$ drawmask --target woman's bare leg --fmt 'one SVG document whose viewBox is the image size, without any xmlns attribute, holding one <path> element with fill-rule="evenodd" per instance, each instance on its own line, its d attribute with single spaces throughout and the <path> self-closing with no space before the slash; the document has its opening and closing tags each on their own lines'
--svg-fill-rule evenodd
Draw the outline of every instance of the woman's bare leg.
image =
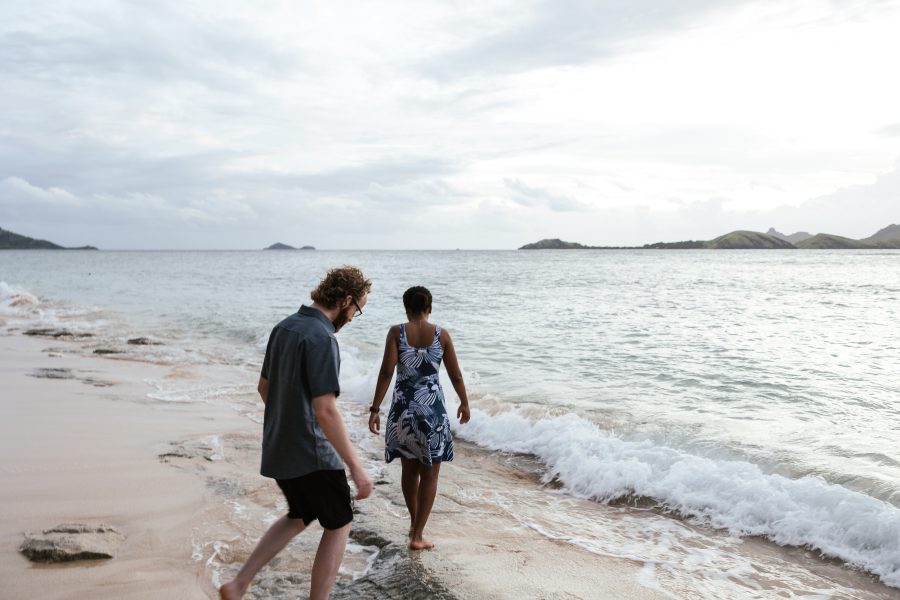
<svg viewBox="0 0 900 600">
<path fill-rule="evenodd" d="M 401 457 L 402 470 L 401 481 L 401 486 L 404 498 L 410 517 L 410 525 L 409 536 L 411 536 L 413 531 L 415 521 L 417 504 L 417 499 L 419 484 L 419 468 L 420 462 L 416 459 L 409 459 Z"/>
<path fill-rule="evenodd" d="M 423 537 L 424 528 L 431 512 L 436 495 L 440 467 L 440 463 L 435 463 L 430 467 L 418 464 L 419 482 L 416 500 L 416 510 L 412 534 L 409 545 L 410 549 L 420 550 L 432 548 L 434 544 Z"/>
</svg>

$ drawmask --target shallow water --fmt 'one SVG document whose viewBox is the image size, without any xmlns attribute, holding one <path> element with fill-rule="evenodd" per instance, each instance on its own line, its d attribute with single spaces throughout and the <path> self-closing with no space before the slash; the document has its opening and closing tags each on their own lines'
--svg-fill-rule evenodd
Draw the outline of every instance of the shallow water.
<svg viewBox="0 0 900 600">
<path fill-rule="evenodd" d="M 0 252 L 0 317 L 14 330 L 40 325 L 93 333 L 84 348 L 122 350 L 146 359 L 176 363 L 211 374 L 209 378 L 156 382 L 151 400 L 225 403 L 258 421 L 253 388 L 270 326 L 301 304 L 327 267 L 349 263 L 362 267 L 375 284 L 364 314 L 341 332 L 343 399 L 353 403 L 370 403 L 386 328 L 404 318 L 400 296 L 408 285 L 425 284 L 435 295 L 433 320 L 451 330 L 467 379 L 476 418 L 456 433 L 484 448 L 533 456 L 542 475 L 560 487 L 554 507 L 536 527 L 596 551 L 628 547 L 607 537 L 640 540 L 632 553 L 648 565 L 648 576 L 670 590 L 681 587 L 672 574 L 689 565 L 720 586 L 677 592 L 677 597 L 729 596 L 728 588 L 767 589 L 780 585 L 809 597 L 856 597 L 846 591 L 825 592 L 805 561 L 789 553 L 778 558 L 794 566 L 760 574 L 740 556 L 748 533 L 794 548 L 808 547 L 869 571 L 891 586 L 900 587 L 900 430 L 896 400 L 900 395 L 899 252 L 830 251 L 300 252 Z M 654 513 L 652 533 L 642 512 L 629 508 L 610 531 L 597 502 L 636 497 L 678 518 Z M 162 345 L 134 347 L 127 339 L 147 335 Z M 586 520 L 592 525 L 576 535 L 572 525 Z M 456 400 L 446 384 L 451 412 Z"/>
</svg>

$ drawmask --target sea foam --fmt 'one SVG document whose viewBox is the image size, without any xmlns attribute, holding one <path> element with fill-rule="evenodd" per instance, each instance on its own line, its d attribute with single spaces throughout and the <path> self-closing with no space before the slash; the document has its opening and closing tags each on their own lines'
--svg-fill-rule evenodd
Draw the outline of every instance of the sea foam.
<svg viewBox="0 0 900 600">
<path fill-rule="evenodd" d="M 653 499 L 664 508 L 737 535 L 763 536 L 779 544 L 811 548 L 877 575 L 887 585 L 900 588 L 900 508 L 813 476 L 794 479 L 764 472 L 756 465 L 743 461 L 711 459 L 649 442 L 622 440 L 580 416 L 571 414 L 534 421 L 512 411 L 492 415 L 475 409 L 471 422 L 458 428 L 459 435 L 490 449 L 534 455 L 546 466 L 545 480 L 557 479 L 574 495 L 603 502 L 634 496 Z"/>
<path fill-rule="evenodd" d="M 33 311 L 41 303 L 34 295 L 27 291 L 0 281 L 0 313 L 7 314 L 25 315 Z"/>
</svg>

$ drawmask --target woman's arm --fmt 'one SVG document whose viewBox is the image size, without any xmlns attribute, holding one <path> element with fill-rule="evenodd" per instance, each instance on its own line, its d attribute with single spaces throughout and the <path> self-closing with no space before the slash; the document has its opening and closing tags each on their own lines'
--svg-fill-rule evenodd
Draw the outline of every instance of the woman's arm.
<svg viewBox="0 0 900 600">
<path fill-rule="evenodd" d="M 380 430 L 380 414 L 378 410 L 384 397 L 394 373 L 398 360 L 399 326 L 392 326 L 387 335 L 381 368 L 380 368 L 377 379 L 376 388 L 370 411 L 369 424 L 369 428 L 372 433 L 378 434 Z"/>
<path fill-rule="evenodd" d="M 451 336 L 447 331 L 442 329 L 441 336 L 442 345 L 444 350 L 444 362 L 452 385 L 461 402 L 457 412 L 460 423 L 467 423 L 470 419 L 470 412 L 465 384 L 455 351 Z"/>
</svg>

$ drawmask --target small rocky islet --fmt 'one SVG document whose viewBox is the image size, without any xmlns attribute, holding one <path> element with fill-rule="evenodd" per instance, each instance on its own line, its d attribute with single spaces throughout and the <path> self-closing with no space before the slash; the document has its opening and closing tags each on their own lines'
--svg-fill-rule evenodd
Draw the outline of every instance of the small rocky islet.
<svg viewBox="0 0 900 600">
<path fill-rule="evenodd" d="M 265 250 L 315 250 L 315 246 L 305 245 L 299 248 L 291 246 L 290 245 L 278 242 L 264 249 Z"/>
</svg>

